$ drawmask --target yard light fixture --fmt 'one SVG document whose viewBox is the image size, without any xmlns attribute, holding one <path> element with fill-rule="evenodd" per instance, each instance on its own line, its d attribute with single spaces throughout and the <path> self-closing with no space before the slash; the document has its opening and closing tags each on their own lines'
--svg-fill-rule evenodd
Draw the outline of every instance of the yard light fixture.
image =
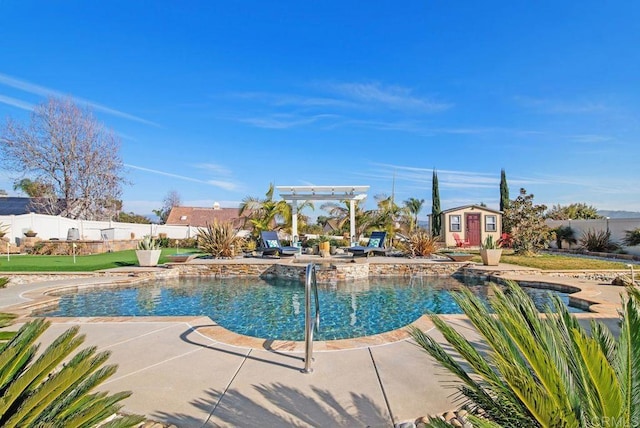
<svg viewBox="0 0 640 428">
<path fill-rule="evenodd" d="M 626 266 L 630 268 L 631 274 L 631 281 L 634 286 L 635 284 L 634 269 L 634 265 L 632 264 L 627 264 Z"/>
</svg>

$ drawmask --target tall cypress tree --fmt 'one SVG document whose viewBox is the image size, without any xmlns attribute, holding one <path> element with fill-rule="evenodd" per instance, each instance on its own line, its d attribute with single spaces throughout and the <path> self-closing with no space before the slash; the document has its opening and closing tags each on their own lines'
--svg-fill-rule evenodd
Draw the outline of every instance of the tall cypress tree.
<svg viewBox="0 0 640 428">
<path fill-rule="evenodd" d="M 504 212 L 508 209 L 510 200 L 509 199 L 509 191 L 504 168 L 501 170 L 500 193 L 500 211 Z M 509 233 L 510 229 L 508 222 L 502 221 L 502 232 Z"/>
<path fill-rule="evenodd" d="M 441 232 L 441 222 L 440 213 L 441 215 L 440 201 L 438 183 L 437 173 L 435 169 L 433 170 L 432 185 L 432 200 L 431 227 L 431 231 L 433 236 L 439 236 Z"/>
</svg>

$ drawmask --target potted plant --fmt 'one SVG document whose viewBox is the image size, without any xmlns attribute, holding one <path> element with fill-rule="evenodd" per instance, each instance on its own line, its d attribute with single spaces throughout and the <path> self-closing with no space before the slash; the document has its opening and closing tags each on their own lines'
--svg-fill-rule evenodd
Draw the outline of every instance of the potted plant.
<svg viewBox="0 0 640 428">
<path fill-rule="evenodd" d="M 493 236 L 487 236 L 485 240 L 481 246 L 480 253 L 481 258 L 484 265 L 493 266 L 497 266 L 499 263 L 501 257 L 502 251 L 500 247 L 500 243 L 494 240 Z"/>
<path fill-rule="evenodd" d="M 319 245 L 318 243 L 320 253 L 323 257 L 327 257 L 330 253 L 330 240 L 328 236 L 323 235 L 319 237 Z"/>
<path fill-rule="evenodd" d="M 30 229 L 26 232 L 24 232 L 24 235 L 27 237 L 34 237 L 38 234 L 35 232 L 31 229 Z"/>
<path fill-rule="evenodd" d="M 159 243 L 156 239 L 149 235 L 146 235 L 138 244 L 138 249 L 136 250 L 136 254 L 138 261 L 139 266 L 149 267 L 157 265 L 161 252 Z"/>
</svg>

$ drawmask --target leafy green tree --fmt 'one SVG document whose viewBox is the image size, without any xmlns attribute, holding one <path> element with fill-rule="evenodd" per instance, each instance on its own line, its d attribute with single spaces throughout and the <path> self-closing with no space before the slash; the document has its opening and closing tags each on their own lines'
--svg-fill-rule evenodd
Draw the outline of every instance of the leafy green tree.
<svg viewBox="0 0 640 428">
<path fill-rule="evenodd" d="M 136 214 L 132 212 L 127 213 L 125 212 L 120 212 L 114 221 L 126 223 L 147 224 L 151 223 L 150 219 L 142 215 Z"/>
<path fill-rule="evenodd" d="M 509 190 L 506 177 L 506 173 L 504 169 L 501 170 L 500 193 L 500 211 L 505 212 L 509 205 Z M 502 232 L 508 233 L 511 231 L 506 229 L 504 222 L 503 224 Z"/>
<path fill-rule="evenodd" d="M 404 201 L 405 208 L 411 216 L 411 221 L 409 229 L 409 232 L 413 231 L 418 225 L 418 215 L 422 208 L 425 201 L 424 199 L 418 199 L 413 197 Z"/>
<path fill-rule="evenodd" d="M 33 198 L 47 197 L 55 194 L 53 187 L 49 184 L 36 180 L 34 181 L 28 178 L 24 178 L 14 183 L 13 189 L 22 191 L 30 197 Z"/>
<path fill-rule="evenodd" d="M 493 285 L 489 308 L 466 288 L 454 298 L 484 340 L 489 350 L 481 352 L 470 342 L 439 317 L 433 315 L 432 320 L 445 339 L 468 365 L 466 369 L 434 339 L 415 327 L 411 329 L 412 336 L 421 347 L 462 382 L 458 389 L 466 401 L 466 407 L 470 410 L 469 421 L 475 427 L 632 427 L 640 424 L 640 289 L 629 287 L 621 310 L 620 333 L 617 339 L 603 323 L 592 322 L 590 336 L 557 297 L 552 302 L 557 316 L 542 318 L 532 301 L 516 283 L 508 283 L 505 291 Z M 431 427 L 450 426 L 432 418 Z"/>
<path fill-rule="evenodd" d="M 544 213 L 547 208 L 545 205 L 533 205 L 534 194 L 527 195 L 526 190 L 521 187 L 519 196 L 514 200 L 510 201 L 509 205 L 503 216 L 503 221 L 507 223 L 511 234 L 514 251 L 519 254 L 530 255 L 535 253 L 539 250 L 545 248 L 552 237 L 551 229 L 545 224 Z"/>
<path fill-rule="evenodd" d="M 90 347 L 71 355 L 84 341 L 84 335 L 78 335 L 79 326 L 72 327 L 56 339 L 42 352 L 38 355 L 36 342 L 48 327 L 50 323 L 41 318 L 24 324 L 16 333 L 3 334 L 4 343 L 0 344 L 0 427 L 88 427 L 92 426 L 111 427 L 131 427 L 137 425 L 145 419 L 138 415 L 124 416 L 115 416 L 121 407 L 119 402 L 131 395 L 130 391 L 110 395 L 106 392 L 91 392 L 117 370 L 115 365 L 103 366 L 109 356 L 109 352 L 98 352 L 96 347 Z M 4 326 L 11 322 L 12 317 L 2 314 L 0 318 L 0 324 Z"/>
<path fill-rule="evenodd" d="M 584 203 L 574 203 L 566 206 L 558 205 L 554 205 L 546 214 L 547 219 L 559 220 L 592 219 L 600 219 L 604 218 L 597 213 L 597 209 Z"/>
<path fill-rule="evenodd" d="M 432 179 L 432 199 L 431 228 L 432 236 L 440 236 L 441 230 L 441 217 L 440 219 L 441 211 L 438 180 L 436 169 L 434 169 Z"/>
</svg>

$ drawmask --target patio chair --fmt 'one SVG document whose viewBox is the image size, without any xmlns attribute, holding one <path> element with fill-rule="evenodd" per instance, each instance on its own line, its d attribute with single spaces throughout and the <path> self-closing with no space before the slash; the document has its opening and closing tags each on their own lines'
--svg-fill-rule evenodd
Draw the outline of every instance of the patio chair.
<svg viewBox="0 0 640 428">
<path fill-rule="evenodd" d="M 458 233 L 453 233 L 453 237 L 456 243 L 456 247 L 463 248 L 467 248 L 471 246 L 471 245 L 468 240 L 464 240 L 460 237 Z"/>
<path fill-rule="evenodd" d="M 354 257 L 359 256 L 381 255 L 385 255 L 390 250 L 384 246 L 386 236 L 386 232 L 382 231 L 377 231 L 372 233 L 369 239 L 367 246 L 355 246 L 347 248 L 346 251 L 352 253 Z"/>
<path fill-rule="evenodd" d="M 300 253 L 300 248 L 296 247 L 288 246 L 282 246 L 280 243 L 277 232 L 273 231 L 262 231 L 261 234 L 261 245 L 263 245 L 255 250 L 261 251 L 263 256 L 271 255 L 282 256 L 292 256 Z"/>
</svg>

